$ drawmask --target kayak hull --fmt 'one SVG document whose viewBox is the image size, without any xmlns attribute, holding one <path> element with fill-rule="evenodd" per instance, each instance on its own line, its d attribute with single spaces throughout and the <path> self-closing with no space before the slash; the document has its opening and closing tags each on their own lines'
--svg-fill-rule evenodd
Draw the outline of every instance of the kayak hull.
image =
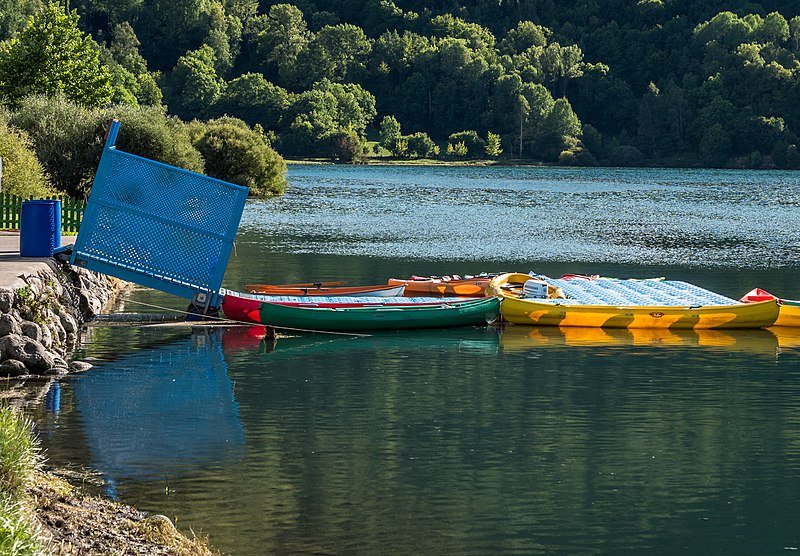
<svg viewBox="0 0 800 556">
<path fill-rule="evenodd" d="M 394 286 L 381 285 L 373 286 L 341 287 L 290 287 L 274 286 L 263 284 L 253 284 L 244 286 L 248 292 L 263 295 L 286 296 L 316 296 L 337 297 L 341 296 L 362 297 L 398 297 L 403 295 L 405 289 L 404 285 Z"/>
<path fill-rule="evenodd" d="M 780 306 L 780 313 L 778 318 L 774 324 L 774 326 L 787 327 L 800 327 L 800 301 L 793 301 L 783 300 Z"/>
<path fill-rule="evenodd" d="M 502 301 L 501 310 L 504 319 L 512 323 L 545 326 L 556 326 L 622 328 L 635 329 L 642 328 L 679 330 L 684 329 L 755 329 L 769 327 L 777 320 L 779 311 L 776 301 L 768 301 L 746 304 L 693 307 L 658 306 L 627 306 L 577 305 L 542 302 L 526 299 L 518 299 L 507 297 Z"/>
<path fill-rule="evenodd" d="M 742 303 L 750 303 L 771 300 L 777 300 L 780 310 L 779 315 L 773 326 L 780 327 L 800 327 L 800 301 L 781 299 L 765 290 L 756 287 L 741 298 Z"/>
<path fill-rule="evenodd" d="M 479 278 L 459 280 L 449 280 L 447 281 L 438 279 L 418 280 L 408 280 L 392 278 L 388 280 L 388 284 L 392 286 L 405 286 L 405 295 L 409 296 L 428 295 L 455 296 L 480 297 L 485 295 L 485 290 L 490 281 L 490 278 Z"/>
<path fill-rule="evenodd" d="M 229 293 L 223 299 L 223 311 L 229 319 L 284 328 L 326 331 L 384 330 L 395 329 L 434 328 L 459 326 L 482 325 L 495 320 L 499 314 L 500 299 L 488 298 L 446 301 L 424 298 L 418 303 L 409 298 L 404 302 L 392 298 L 384 302 L 360 302 L 347 297 L 341 304 L 327 298 L 323 304 L 307 301 L 270 301 L 260 296 L 237 295 Z"/>
</svg>

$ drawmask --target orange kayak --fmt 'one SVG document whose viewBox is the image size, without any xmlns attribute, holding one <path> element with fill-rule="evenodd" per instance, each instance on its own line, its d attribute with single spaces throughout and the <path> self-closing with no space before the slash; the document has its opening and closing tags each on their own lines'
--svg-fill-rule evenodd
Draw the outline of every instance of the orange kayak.
<svg viewBox="0 0 800 556">
<path fill-rule="evenodd" d="M 374 286 L 332 287 L 327 287 L 320 285 L 302 286 L 298 287 L 278 286 L 263 284 L 250 284 L 245 286 L 247 293 L 280 296 L 329 296 L 376 297 L 394 297 L 403 296 L 403 285 L 396 286 L 378 285 Z"/>
<path fill-rule="evenodd" d="M 390 286 L 398 286 L 405 285 L 405 296 L 411 296 L 430 295 L 481 297 L 485 296 L 485 290 L 491 280 L 492 276 L 477 276 L 472 278 L 462 279 L 452 279 L 447 277 L 435 278 L 427 278 L 413 277 L 409 279 L 398 279 L 392 278 L 387 281 Z"/>
</svg>

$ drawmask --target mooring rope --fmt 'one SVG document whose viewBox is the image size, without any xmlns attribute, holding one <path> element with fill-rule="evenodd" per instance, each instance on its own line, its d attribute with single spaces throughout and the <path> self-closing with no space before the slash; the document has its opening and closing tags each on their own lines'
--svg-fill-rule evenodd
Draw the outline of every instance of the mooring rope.
<svg viewBox="0 0 800 556">
<path fill-rule="evenodd" d="M 370 337 L 370 334 L 365 334 L 345 332 L 315 330 L 295 328 L 243 321 L 232 319 L 207 315 L 199 315 L 187 311 L 171 308 L 134 300 L 126 299 L 124 303 L 131 303 L 161 310 L 169 311 L 181 314 L 193 316 L 201 316 L 203 319 L 214 320 L 222 322 L 234 323 L 252 326 L 268 326 L 278 330 L 285 330 L 297 332 L 314 333 L 349 336 L 352 337 Z M 203 321 L 197 321 L 198 325 Z"/>
</svg>

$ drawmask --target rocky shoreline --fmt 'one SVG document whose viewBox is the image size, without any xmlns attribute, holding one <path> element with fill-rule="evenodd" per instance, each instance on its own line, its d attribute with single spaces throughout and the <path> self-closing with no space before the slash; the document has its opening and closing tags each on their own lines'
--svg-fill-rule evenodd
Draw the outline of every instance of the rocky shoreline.
<svg viewBox="0 0 800 556">
<path fill-rule="evenodd" d="M 53 261 L 49 269 L 21 276 L 22 285 L 14 289 L 0 289 L 0 377 L 26 378 L 58 375 L 87 370 L 92 365 L 81 361 L 70 361 L 70 355 L 78 345 L 82 326 L 98 315 L 114 295 L 125 287 L 125 283 L 114 278 Z"/>
<path fill-rule="evenodd" d="M 83 326 L 97 317 L 128 284 L 118 279 L 61 263 L 52 259 L 15 279 L 13 287 L 0 287 L 0 377 L 7 381 L 0 393 L 0 403 L 21 409 L 39 403 L 54 381 L 67 374 L 91 369 L 91 363 L 70 359 L 80 343 Z M 143 514 L 130 506 L 95 496 L 68 482 L 70 475 L 66 470 L 36 467 L 32 484 L 24 492 L 20 503 L 29 519 L 43 553 L 63 555 L 113 554 L 210 556 L 217 553 L 209 548 L 206 539 L 185 535 L 177 530 L 167 516 Z"/>
</svg>

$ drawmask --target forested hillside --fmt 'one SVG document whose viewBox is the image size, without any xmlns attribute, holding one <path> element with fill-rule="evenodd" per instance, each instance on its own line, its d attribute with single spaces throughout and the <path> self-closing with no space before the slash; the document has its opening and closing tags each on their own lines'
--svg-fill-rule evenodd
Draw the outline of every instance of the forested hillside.
<svg viewBox="0 0 800 556">
<path fill-rule="evenodd" d="M 72 101 L 101 108 L 109 104 L 167 105 L 168 112 L 186 120 L 232 116 L 261 127 L 277 151 L 288 156 L 322 156 L 351 161 L 366 152 L 367 139 L 381 142 L 368 151 L 402 157 L 476 158 L 497 156 L 569 164 L 656 164 L 800 168 L 800 1 L 788 0 L 755 2 L 710 0 L 395 0 L 300 0 L 292 4 L 253 0 L 72 0 L 68 8 L 78 10 L 80 28 L 94 38 L 108 87 L 93 84 L 94 97 L 87 99 L 62 91 Z M 14 71 L 1 57 L 17 56 L 15 44 L 30 15 L 41 9 L 40 0 L 0 0 L 0 37 L 8 39 L 0 54 L 0 96 L 12 107 L 30 93 L 50 94 L 33 83 L 13 84 Z"/>
</svg>

